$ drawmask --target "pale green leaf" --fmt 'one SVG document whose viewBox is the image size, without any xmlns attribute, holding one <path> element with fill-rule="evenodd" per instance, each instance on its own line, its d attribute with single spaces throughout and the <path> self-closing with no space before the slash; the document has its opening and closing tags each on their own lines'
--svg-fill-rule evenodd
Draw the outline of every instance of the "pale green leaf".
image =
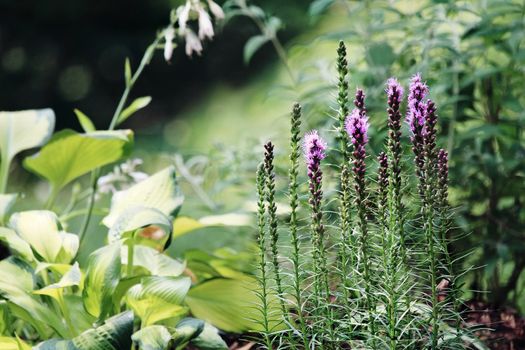
<svg viewBox="0 0 525 350">
<path fill-rule="evenodd" d="M 174 345 L 176 345 L 178 349 L 182 348 L 190 341 L 199 335 L 203 331 L 205 323 L 204 321 L 193 318 L 186 318 L 178 323 L 172 335 Z"/>
<path fill-rule="evenodd" d="M 139 347 L 139 349 L 144 350 L 163 350 L 167 349 L 172 337 L 170 333 L 166 327 L 157 325 L 153 325 L 141 329 L 132 335 L 132 339 Z"/>
<path fill-rule="evenodd" d="M 123 110 L 118 119 L 117 124 L 119 124 L 125 121 L 126 120 L 132 115 L 139 110 L 145 108 L 151 101 L 152 100 L 150 96 L 143 96 L 145 97 L 140 97 L 134 100 L 128 107 Z"/>
<path fill-rule="evenodd" d="M 245 43 L 243 54 L 245 64 L 248 64 L 255 53 L 266 43 L 270 40 L 270 39 L 271 38 L 265 35 L 257 35 L 252 37 Z"/>
<path fill-rule="evenodd" d="M 70 130 L 63 130 L 54 135 L 51 141 L 36 154 L 23 160 L 25 168 L 43 177 L 49 181 L 56 192 L 73 180 L 97 168 L 114 162 L 128 155 L 131 149 L 133 141 L 133 133 L 129 130 L 107 131 L 97 131 L 85 134 L 80 134 Z"/>
<path fill-rule="evenodd" d="M 255 306 L 259 304 L 260 300 L 258 296 L 258 287 L 255 279 L 248 281 L 244 279 L 242 280 L 215 278 L 194 287 L 190 290 L 185 300 L 194 316 L 206 321 L 223 330 L 231 332 L 240 333 L 247 331 L 257 331 L 261 330 L 261 326 L 258 320 L 260 316 Z M 270 301 L 270 314 L 275 315 L 275 318 L 270 320 L 270 326 L 273 330 L 277 330 L 283 326 L 281 321 L 282 317 L 279 311 L 279 304 L 274 296 Z"/>
<path fill-rule="evenodd" d="M 23 239 L 12 230 L 0 226 L 0 241 L 4 242 L 10 250 L 14 254 L 18 255 L 24 259 L 29 262 L 33 262 L 35 259 L 30 245 Z"/>
<path fill-rule="evenodd" d="M 183 272 L 185 268 L 184 264 L 150 247 L 139 245 L 135 245 L 134 250 L 133 265 L 147 270 L 151 275 L 158 276 L 174 276 L 172 277 L 180 276 Z M 127 265 L 128 253 L 128 246 L 124 245 L 122 248 L 121 260 L 122 258 L 122 265 Z"/>
<path fill-rule="evenodd" d="M 11 337 L 0 337 L 0 349 L 5 350 L 31 350 L 31 347 L 20 339 Z"/>
<path fill-rule="evenodd" d="M 129 86 L 131 82 L 132 76 L 131 64 L 129 59 L 127 56 L 125 60 L 125 65 L 124 70 L 125 80 L 126 86 Z"/>
<path fill-rule="evenodd" d="M 164 236 L 167 237 L 172 233 L 172 224 L 170 218 L 158 209 L 138 206 L 136 206 L 123 211 L 111 227 L 108 233 L 108 239 L 110 243 L 114 242 L 121 239 L 123 234 L 127 232 L 131 232 L 150 226 L 154 226 L 164 231 Z"/>
<path fill-rule="evenodd" d="M 118 242 L 113 244 L 103 247 L 90 254 L 88 261 L 84 289 L 83 291 L 84 305 L 87 311 L 95 317 L 104 318 L 110 310 L 112 306 L 112 297 L 118 285 L 120 279 L 121 265 L 120 252 L 121 254 L 121 246 Z"/>
<path fill-rule="evenodd" d="M 63 289 L 69 287 L 74 286 L 78 286 L 81 281 L 81 272 L 77 261 L 62 277 L 57 283 L 51 284 L 39 290 L 34 291 L 33 294 L 47 295 L 59 300 L 62 298 Z"/>
<path fill-rule="evenodd" d="M 9 226 L 24 240 L 29 244 L 32 248 L 45 262 L 54 263 L 68 263 L 75 256 L 78 249 L 78 236 L 61 231 L 60 223 L 56 214 L 50 211 L 40 210 L 34 210 L 32 211 L 26 211 L 13 214 L 9 222 Z"/>
<path fill-rule="evenodd" d="M 0 221 L 4 222 L 3 221 L 9 211 L 15 202 L 18 197 L 18 194 L 14 193 L 16 194 L 0 194 Z"/>
<path fill-rule="evenodd" d="M 74 109 L 74 112 L 83 130 L 87 133 L 91 132 L 96 131 L 96 129 L 93 123 L 89 117 L 81 111 L 77 109 Z"/>
<path fill-rule="evenodd" d="M 38 110 L 28 110 L 12 112 L 0 112 L 0 149 L 2 162 L 6 161 L 9 163 L 15 155 L 22 151 L 43 145 L 51 135 L 53 131 L 55 123 L 55 113 L 50 109 L 42 109 Z"/>
<path fill-rule="evenodd" d="M 103 219 L 103 223 L 109 228 L 113 226 L 120 215 L 125 211 L 135 207 L 143 207 L 156 209 L 168 216 L 174 216 L 181 207 L 183 200 L 183 196 L 177 183 L 174 167 L 169 167 L 161 171 L 138 183 L 126 190 L 118 192 L 113 196 L 109 215 Z"/>
<path fill-rule="evenodd" d="M 226 214 L 206 216 L 197 220 L 189 217 L 180 216 L 175 219 L 173 223 L 173 232 L 172 237 L 175 239 L 184 235 L 205 227 L 222 226 L 250 226 L 252 223 L 252 215 L 237 213 L 228 213 Z"/>
</svg>

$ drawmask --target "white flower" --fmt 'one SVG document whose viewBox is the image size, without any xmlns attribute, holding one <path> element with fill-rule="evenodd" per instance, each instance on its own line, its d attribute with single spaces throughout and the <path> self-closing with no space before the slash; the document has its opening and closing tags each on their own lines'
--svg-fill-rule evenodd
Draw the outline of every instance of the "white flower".
<svg viewBox="0 0 525 350">
<path fill-rule="evenodd" d="M 197 10 L 199 15 L 198 19 L 199 29 L 199 38 L 202 40 L 206 38 L 212 39 L 214 35 L 213 25 L 212 24 L 211 19 L 209 15 L 204 9 L 202 6 L 199 6 Z"/>
<path fill-rule="evenodd" d="M 171 59 L 173 52 L 174 49 L 173 40 L 175 36 L 175 31 L 173 27 L 168 27 L 170 28 L 165 29 L 164 34 L 165 41 L 164 52 L 164 56 L 165 60 L 169 62 Z"/>
<path fill-rule="evenodd" d="M 215 18 L 220 19 L 224 19 L 225 15 L 220 5 L 219 5 L 212 0 L 208 0 L 208 5 L 211 11 Z"/>
<path fill-rule="evenodd" d="M 177 10 L 178 14 L 178 20 L 179 26 L 183 31 L 186 29 L 186 25 L 189 18 L 190 8 L 191 10 L 191 4 L 190 0 L 187 0 L 185 5 L 184 6 L 180 6 Z"/>
<path fill-rule="evenodd" d="M 186 55 L 191 56 L 194 51 L 199 55 L 201 54 L 203 48 L 201 43 L 199 39 L 196 35 L 192 30 L 188 28 L 185 32 L 185 39 L 186 43 L 185 48 Z"/>
</svg>

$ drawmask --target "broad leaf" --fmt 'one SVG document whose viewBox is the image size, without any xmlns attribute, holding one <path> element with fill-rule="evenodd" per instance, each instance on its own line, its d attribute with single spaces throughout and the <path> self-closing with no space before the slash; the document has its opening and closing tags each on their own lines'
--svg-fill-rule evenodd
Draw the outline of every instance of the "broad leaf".
<svg viewBox="0 0 525 350">
<path fill-rule="evenodd" d="M 173 223 L 173 232 L 172 237 L 175 239 L 184 235 L 205 227 L 222 226 L 250 226 L 252 222 L 252 215 L 237 213 L 227 213 L 229 214 L 216 215 L 203 217 L 197 220 L 189 217 L 180 216 L 175 219 Z"/>
<path fill-rule="evenodd" d="M 132 339 L 138 345 L 140 350 L 166 350 L 172 338 L 171 334 L 166 327 L 157 325 L 152 325 L 154 326 L 149 326 L 142 329 L 133 334 Z"/>
<path fill-rule="evenodd" d="M 51 141 L 36 154 L 24 160 L 24 166 L 29 170 L 47 179 L 51 184 L 54 191 L 56 192 L 73 180 L 97 168 L 114 162 L 124 157 L 130 153 L 133 140 L 133 133 L 129 130 L 107 131 L 97 131 L 85 134 L 80 134 L 70 130 L 64 130 L 55 134 Z"/>
<path fill-rule="evenodd" d="M 136 267 L 142 268 L 148 271 L 152 276 L 171 276 L 175 277 L 181 275 L 185 269 L 185 265 L 178 261 L 152 248 L 140 245 L 135 245 L 134 250 L 133 265 Z M 122 265 L 127 265 L 128 251 L 128 246 L 124 245 L 122 248 L 121 260 L 122 258 Z"/>
<path fill-rule="evenodd" d="M 131 338 L 133 330 L 133 322 L 134 318 L 132 312 L 128 311 L 115 316 L 106 320 L 104 324 L 96 328 L 87 330 L 71 340 L 49 340 L 39 344 L 33 349 L 38 350 L 122 350 L 131 348 Z"/>
<path fill-rule="evenodd" d="M 21 339 L 9 337 L 0 337 L 0 349 L 5 350 L 31 350 L 31 346 L 21 340 Z"/>
<path fill-rule="evenodd" d="M 256 331 L 261 330 L 261 326 L 258 320 L 260 315 L 254 306 L 260 303 L 256 281 L 253 278 L 252 281 L 217 278 L 205 282 L 192 288 L 189 292 L 185 300 L 194 316 L 206 321 L 223 330 L 231 332 L 240 333 L 247 331 Z M 274 319 L 270 320 L 270 325 L 275 331 L 282 327 L 277 299 L 273 297 L 270 302 L 270 314 L 275 315 Z"/>
<path fill-rule="evenodd" d="M 140 97 L 134 100 L 128 107 L 123 110 L 118 119 L 117 124 L 121 124 L 123 122 L 136 112 L 141 109 L 146 107 L 151 101 L 151 97 L 149 96 L 143 96 L 145 97 Z"/>
<path fill-rule="evenodd" d="M 121 214 L 132 208 L 141 207 L 157 209 L 167 216 L 173 216 L 177 213 L 181 206 L 183 201 L 183 196 L 177 183 L 174 167 L 169 167 L 161 171 L 138 183 L 124 191 L 117 192 L 113 197 L 110 212 L 103 220 L 104 225 L 110 228 L 114 225 Z"/>
<path fill-rule="evenodd" d="M 154 226 L 164 232 L 164 237 L 170 237 L 172 230 L 172 224 L 170 218 L 158 209 L 138 206 L 136 206 L 122 212 L 110 229 L 108 233 L 108 239 L 110 243 L 120 240 L 123 234 L 129 232 L 133 232 L 139 229 L 150 226 Z"/>
<path fill-rule="evenodd" d="M 15 155 L 22 151 L 43 145 L 51 135 L 53 131 L 55 123 L 55 117 L 54 112 L 50 109 L 42 109 L 38 110 L 28 110 L 12 112 L 0 112 L 0 143 L 1 161 L 9 163 Z"/>
<path fill-rule="evenodd" d="M 35 259 L 33 252 L 30 245 L 26 241 L 16 234 L 13 230 L 2 227 L 0 227 L 0 241 L 5 243 L 9 248 L 12 253 L 17 255 L 21 257 L 28 262 L 33 262 Z"/>
<path fill-rule="evenodd" d="M 112 307 L 112 297 L 118 285 L 120 279 L 121 265 L 121 260 L 120 256 L 121 250 L 121 246 L 118 242 L 113 244 L 103 247 L 90 254 L 88 260 L 85 283 L 83 292 L 84 304 L 87 311 L 93 316 L 102 319 L 109 313 Z"/>
<path fill-rule="evenodd" d="M 182 304 L 191 285 L 191 280 L 187 277 L 170 277 L 151 276 L 142 279 L 142 283 L 131 288 L 127 293 L 126 300 L 128 304 L 137 314 L 141 319 L 144 325 L 151 325 L 159 321 L 172 318 L 179 318 L 186 314 L 187 310 Z"/>
<path fill-rule="evenodd" d="M 190 342 L 201 350 L 227 350 L 228 346 L 220 336 L 217 328 L 208 323 L 205 323 L 203 329 L 197 337 Z"/>
<path fill-rule="evenodd" d="M 72 234 L 61 231 L 61 226 L 56 214 L 50 211 L 38 210 L 26 211 L 13 214 L 9 222 L 9 226 L 25 241 L 29 244 L 32 248 L 45 262 L 54 263 L 69 263 L 77 253 L 79 244 L 77 235 Z"/>
<path fill-rule="evenodd" d="M 58 282 L 47 286 L 41 289 L 33 292 L 34 294 L 47 295 L 52 297 L 57 300 L 61 300 L 62 298 L 64 288 L 74 286 L 78 286 L 81 281 L 81 272 L 77 262 L 62 276 L 62 278 Z"/>
</svg>

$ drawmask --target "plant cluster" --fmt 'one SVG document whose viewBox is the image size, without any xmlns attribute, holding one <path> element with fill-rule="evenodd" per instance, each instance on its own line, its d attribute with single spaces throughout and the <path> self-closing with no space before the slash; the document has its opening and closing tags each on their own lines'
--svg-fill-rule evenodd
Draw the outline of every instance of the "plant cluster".
<svg viewBox="0 0 525 350">
<path fill-rule="evenodd" d="M 291 212 L 287 227 L 289 231 L 289 244 L 279 243 L 275 197 L 274 147 L 271 142 L 266 144 L 264 162 L 257 171 L 258 213 L 258 242 L 260 251 L 259 278 L 261 289 L 259 309 L 263 323 L 263 342 L 266 348 L 327 349 L 354 348 L 387 349 L 443 349 L 464 348 L 467 343 L 480 348 L 484 348 L 462 324 L 459 271 L 454 271 L 453 261 L 459 257 L 449 251 L 450 208 L 448 202 L 448 156 L 446 151 L 436 147 L 437 107 L 428 97 L 429 89 L 419 74 L 412 76 L 407 97 L 406 123 L 414 159 L 408 161 L 404 151 L 402 132 L 404 89 L 394 77 L 386 83 L 387 111 L 385 118 L 389 131 L 384 148 L 373 165 L 367 152 L 369 121 L 364 90 L 356 89 L 354 107 L 350 111 L 348 91 L 348 71 L 345 45 L 341 42 L 338 51 L 338 113 L 336 129 L 339 142 L 336 150 L 331 150 L 316 129 L 304 134 L 302 145 L 306 167 L 308 190 L 304 194 L 299 177 L 301 107 L 296 103 L 292 113 L 289 194 Z M 306 195 L 310 217 L 299 219 L 300 199 Z M 330 177 L 339 179 L 336 191 L 323 192 L 323 183 L 330 182 Z M 326 163 L 331 159 L 338 160 L 338 164 Z M 335 202 L 338 210 L 329 210 Z"/>
</svg>

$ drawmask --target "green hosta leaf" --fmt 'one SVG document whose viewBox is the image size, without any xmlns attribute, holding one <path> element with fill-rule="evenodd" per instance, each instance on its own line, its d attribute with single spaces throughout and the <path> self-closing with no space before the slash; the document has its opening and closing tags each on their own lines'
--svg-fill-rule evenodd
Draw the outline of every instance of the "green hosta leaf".
<svg viewBox="0 0 525 350">
<path fill-rule="evenodd" d="M 131 288 L 128 292 L 125 300 L 141 319 L 144 325 L 150 325 L 162 320 L 173 318 L 181 317 L 187 312 L 186 308 L 181 306 L 191 285 L 191 280 L 187 277 L 171 277 L 151 276 L 142 279 L 142 283 Z"/>
<path fill-rule="evenodd" d="M 1 160 L 9 163 L 15 155 L 22 151 L 43 145 L 51 135 L 53 131 L 55 123 L 55 117 L 54 112 L 50 109 L 42 109 L 38 110 L 28 110 L 12 112 L 0 112 L 0 144 Z"/>
<path fill-rule="evenodd" d="M 135 245 L 134 250 L 133 265 L 147 270 L 151 275 L 158 276 L 171 276 L 175 277 L 181 275 L 185 269 L 185 265 L 178 261 L 152 248 L 140 245 Z M 128 246 L 123 246 L 121 257 L 123 265 L 127 265 L 128 250 Z"/>
<path fill-rule="evenodd" d="M 118 285 L 120 279 L 121 265 L 120 252 L 121 254 L 121 246 L 118 242 L 114 244 L 102 247 L 89 255 L 84 288 L 83 292 L 84 306 L 88 312 L 95 317 L 102 319 L 109 313 L 112 306 L 112 297 Z"/>
<path fill-rule="evenodd" d="M 189 292 L 186 300 L 191 312 L 194 316 L 209 322 L 215 326 L 226 331 L 238 333 L 246 331 L 254 331 L 261 330 L 261 326 L 257 320 L 260 316 L 254 306 L 261 302 L 258 296 L 257 282 L 253 279 L 251 281 L 217 278 L 205 282 L 192 288 Z M 282 325 L 280 321 L 282 318 L 279 312 L 279 304 L 274 296 L 270 302 L 271 309 L 270 314 L 275 315 L 275 319 L 270 321 L 270 325 L 274 330 L 278 330 Z"/>
<path fill-rule="evenodd" d="M 33 272 L 28 264 L 17 258 L 11 257 L 0 262 L 0 293 L 8 302 L 10 313 L 14 318 L 21 319 L 32 325 L 38 331 L 41 336 L 47 335 L 46 327 L 52 327 L 59 335 L 64 335 L 68 333 L 66 327 L 53 311 L 49 309 L 41 300 L 32 294 L 34 283 Z"/>
<path fill-rule="evenodd" d="M 90 118 L 81 111 L 77 109 L 74 109 L 74 112 L 77 117 L 78 120 L 81 125 L 83 130 L 87 133 L 91 132 L 96 131 L 96 129 L 93 123 Z"/>
<path fill-rule="evenodd" d="M 170 218 L 158 209 L 136 206 L 137 207 L 132 207 L 122 212 L 110 229 L 108 235 L 108 239 L 110 243 L 121 239 L 123 234 L 129 232 L 133 232 L 141 228 L 144 228 L 150 226 L 154 226 L 164 232 L 164 237 L 170 237 L 172 230 L 172 224 Z"/>
<path fill-rule="evenodd" d="M 191 343 L 201 350 L 227 350 L 228 346 L 220 336 L 217 328 L 208 323 L 205 323 L 202 331 L 196 338 L 191 341 Z"/>
<path fill-rule="evenodd" d="M 0 241 L 4 242 L 9 248 L 12 253 L 18 255 L 24 259 L 29 262 L 33 262 L 35 259 L 30 245 L 23 239 L 15 233 L 15 231 L 2 227 L 0 227 Z"/>
<path fill-rule="evenodd" d="M 126 350 L 131 348 L 131 338 L 133 330 L 133 313 L 129 311 L 115 316 L 106 320 L 104 324 L 96 328 L 90 329 L 84 332 L 71 340 L 49 340 L 39 344 L 33 349 L 38 350 Z"/>
<path fill-rule="evenodd" d="M 0 221 L 4 222 L 3 221 L 9 211 L 15 202 L 18 197 L 18 194 L 0 194 Z"/>
<path fill-rule="evenodd" d="M 78 286 L 81 281 L 81 272 L 77 262 L 62 276 L 59 282 L 49 285 L 41 289 L 33 292 L 34 294 L 47 295 L 53 297 L 54 299 L 61 300 L 62 298 L 64 288 L 74 286 Z"/>
<path fill-rule="evenodd" d="M 252 215 L 237 213 L 227 213 L 229 214 L 216 215 L 203 217 L 197 220 L 189 217 L 180 216 L 175 219 L 173 223 L 173 232 L 172 237 L 175 239 L 184 235 L 205 227 L 222 226 L 250 226 L 252 222 Z"/>
<path fill-rule="evenodd" d="M 156 209 L 168 216 L 172 216 L 176 214 L 182 205 L 183 200 L 183 196 L 177 183 L 174 167 L 169 167 L 138 183 L 124 191 L 117 192 L 113 197 L 110 212 L 103 220 L 104 225 L 110 228 L 114 225 L 121 214 L 127 210 L 136 207 L 143 207 Z"/>
<path fill-rule="evenodd" d="M 97 168 L 116 161 L 126 156 L 131 150 L 133 139 L 133 133 L 129 130 L 105 131 L 97 131 L 85 134 L 80 134 L 70 130 L 64 130 L 55 134 L 51 141 L 36 154 L 24 160 L 24 166 L 29 170 L 36 173 L 49 181 L 56 192 L 73 180 Z"/>
<path fill-rule="evenodd" d="M 117 124 L 119 124 L 123 122 L 136 112 L 141 109 L 145 108 L 151 101 L 151 97 L 149 96 L 143 96 L 145 97 L 140 97 L 134 100 L 128 107 L 123 110 L 118 119 Z"/>
<path fill-rule="evenodd" d="M 244 47 L 243 58 L 244 56 L 244 64 L 248 64 L 253 56 L 264 44 L 268 42 L 271 38 L 266 35 L 257 35 L 250 38 L 246 43 Z"/>
<path fill-rule="evenodd" d="M 19 338 L 5 337 L 0 337 L 0 349 L 5 350 L 31 350 L 31 347 L 20 339 Z"/>
<path fill-rule="evenodd" d="M 186 318 L 178 323 L 172 335 L 175 345 L 180 349 L 190 341 L 198 336 L 203 330 L 205 325 L 204 321 L 193 318 Z"/>
<path fill-rule="evenodd" d="M 9 226 L 25 241 L 29 244 L 32 248 L 45 262 L 55 263 L 69 263 L 77 253 L 79 244 L 78 240 L 78 236 L 61 231 L 61 226 L 56 214 L 50 211 L 35 210 L 33 211 L 26 211 L 13 214 L 9 222 Z"/>
<path fill-rule="evenodd" d="M 137 332 L 133 334 L 132 339 L 138 345 L 140 350 L 166 350 L 172 338 L 171 334 L 165 326 L 154 325 L 143 328 Z"/>
</svg>

